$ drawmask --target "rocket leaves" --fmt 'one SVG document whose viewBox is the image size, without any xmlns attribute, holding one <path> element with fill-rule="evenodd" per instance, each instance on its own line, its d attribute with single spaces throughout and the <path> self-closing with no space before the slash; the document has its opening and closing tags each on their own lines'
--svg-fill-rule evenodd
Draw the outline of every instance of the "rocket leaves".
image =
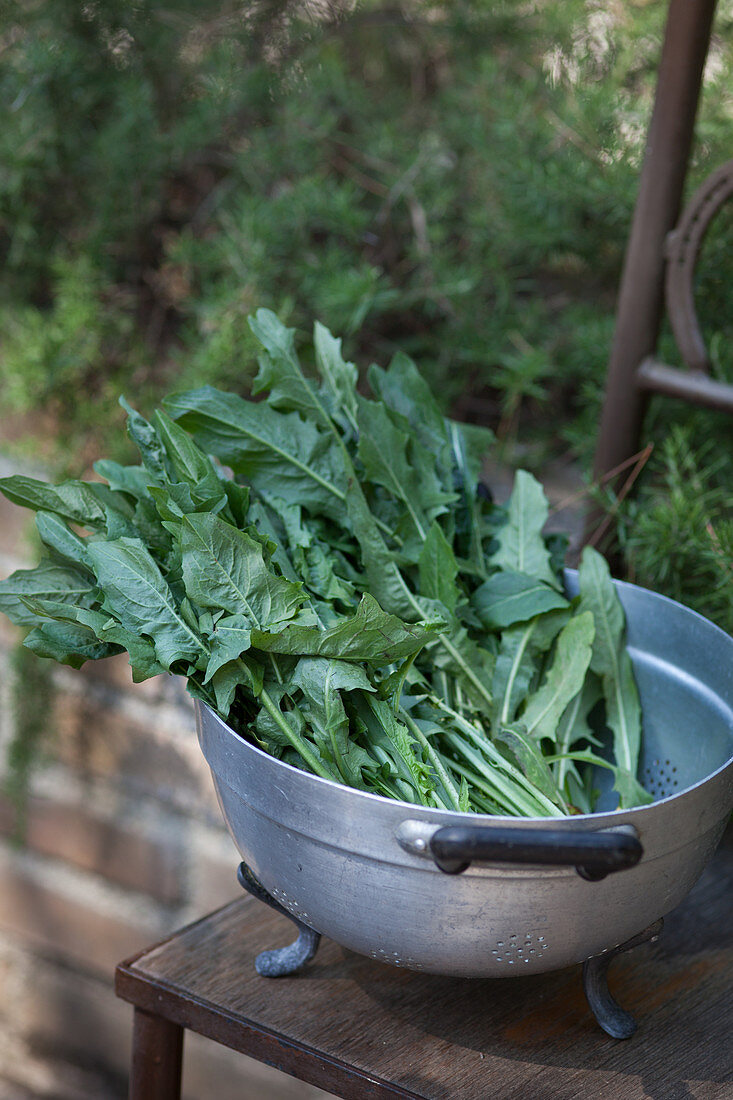
<svg viewBox="0 0 733 1100">
<path fill-rule="evenodd" d="M 357 386 L 359 372 L 343 355 L 340 341 L 319 323 L 315 325 L 313 368 L 302 367 L 293 332 L 268 310 L 259 310 L 249 323 L 262 348 L 252 401 L 208 387 L 170 396 L 149 421 L 125 402 L 129 433 L 141 453 L 138 466 L 99 460 L 94 472 L 106 482 L 67 481 L 57 487 L 26 477 L 1 478 L 0 489 L 10 500 L 35 510 L 44 555 L 39 565 L 0 582 L 0 610 L 29 630 L 25 643 L 38 654 L 73 665 L 127 650 L 135 681 L 169 672 L 186 677 L 191 694 L 213 708 L 237 731 L 284 761 L 336 782 L 429 807 L 533 817 L 591 810 L 595 768 L 611 768 L 622 806 L 646 798 L 635 777 L 641 732 L 638 697 L 624 640 L 624 617 L 606 566 L 594 551 L 584 551 L 578 600 L 564 597 L 555 545 L 543 534 L 548 508 L 542 488 L 531 474 L 519 470 L 508 504 L 500 508 L 481 487 L 481 465 L 492 433 L 446 419 L 414 363 L 399 353 L 385 370 L 373 365 L 367 373 L 371 394 Z M 614 743 L 612 759 L 601 749 L 604 722 Z"/>
</svg>

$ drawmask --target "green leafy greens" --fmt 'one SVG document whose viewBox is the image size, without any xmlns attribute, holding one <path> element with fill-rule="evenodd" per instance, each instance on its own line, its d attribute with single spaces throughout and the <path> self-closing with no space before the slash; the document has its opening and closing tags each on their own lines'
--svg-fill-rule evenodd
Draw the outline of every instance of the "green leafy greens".
<svg viewBox="0 0 733 1100">
<path fill-rule="evenodd" d="M 1 479 L 0 490 L 11 500 L 35 510 L 45 555 L 36 569 L 17 572 L 0 584 L 0 611 L 31 630 L 25 642 L 35 653 L 74 665 L 127 650 L 135 681 L 166 672 L 186 677 L 189 691 L 220 714 L 237 732 L 288 763 L 349 786 L 432 807 L 517 816 L 552 816 L 593 811 L 596 769 L 609 769 L 622 807 L 650 800 L 635 779 L 641 732 L 638 696 L 624 642 L 624 616 L 603 558 L 586 548 L 579 573 L 580 597 L 570 600 L 543 530 L 548 508 L 542 488 L 531 474 L 519 470 L 507 507 L 498 507 L 480 491 L 480 465 L 492 433 L 445 419 L 413 362 L 398 354 L 387 369 L 370 368 L 371 398 L 357 391 L 357 369 L 342 358 L 340 341 L 315 324 L 315 374 L 303 372 L 292 333 L 270 311 L 260 310 L 249 324 L 262 346 L 254 392 L 268 397 L 255 402 L 208 387 L 170 397 L 149 422 L 126 404 L 128 429 L 142 456 L 136 467 L 101 460 L 94 469 L 104 482 L 69 481 L 57 487 L 22 476 Z"/>
</svg>

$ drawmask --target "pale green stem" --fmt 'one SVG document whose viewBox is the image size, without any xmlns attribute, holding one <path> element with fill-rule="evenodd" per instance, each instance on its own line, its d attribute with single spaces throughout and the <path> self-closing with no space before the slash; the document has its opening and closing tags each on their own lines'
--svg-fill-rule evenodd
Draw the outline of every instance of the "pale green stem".
<svg viewBox="0 0 733 1100">
<path fill-rule="evenodd" d="M 460 737 L 454 733 L 445 733 L 444 738 L 454 751 L 465 758 L 482 778 L 476 785 L 492 797 L 496 802 L 504 807 L 510 816 L 522 816 L 527 817 L 546 816 L 541 807 L 529 797 L 523 789 L 517 789 L 507 775 L 492 767 Z"/>
<path fill-rule="evenodd" d="M 323 778 L 338 782 L 339 778 L 333 775 L 317 757 L 306 743 L 290 726 L 285 717 L 263 687 L 259 696 L 267 712 L 293 747 L 316 774 Z"/>
<path fill-rule="evenodd" d="M 416 740 L 422 745 L 427 755 L 456 810 L 460 811 L 460 802 L 459 795 L 439 755 L 431 744 L 426 736 L 406 709 L 401 706 L 399 712 L 401 717 Z"/>
<path fill-rule="evenodd" d="M 491 763 L 512 778 L 516 784 L 524 788 L 536 802 L 545 808 L 545 812 L 552 816 L 564 816 L 561 810 L 525 777 L 523 773 L 512 765 L 495 747 L 482 732 L 451 708 L 447 706 L 434 696 L 429 696 L 431 702 L 446 713 L 453 717 L 459 727 L 479 750 L 487 757 Z"/>
</svg>

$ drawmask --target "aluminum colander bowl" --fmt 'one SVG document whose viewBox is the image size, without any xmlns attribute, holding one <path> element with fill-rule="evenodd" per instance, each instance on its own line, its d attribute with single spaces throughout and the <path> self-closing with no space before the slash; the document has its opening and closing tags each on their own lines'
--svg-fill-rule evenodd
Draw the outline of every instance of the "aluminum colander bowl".
<svg viewBox="0 0 733 1100">
<path fill-rule="evenodd" d="M 602 807 L 600 812 L 559 819 L 520 819 L 428 809 L 347 788 L 283 764 L 245 741 L 204 705 L 196 704 L 199 742 L 211 769 L 224 818 L 242 857 L 267 891 L 300 921 L 351 950 L 399 966 L 447 975 L 492 977 L 542 972 L 577 963 L 624 942 L 673 909 L 690 890 L 716 848 L 733 807 L 733 639 L 699 615 L 666 598 L 629 584 L 615 583 L 627 616 L 627 638 L 642 702 L 644 729 L 639 778 L 656 799 L 651 805 L 623 811 Z M 576 867 L 544 863 L 548 857 L 584 864 L 580 855 L 561 852 L 566 845 L 601 847 L 637 845 L 637 864 L 593 882 L 576 873 Z M 444 874 L 435 863 L 451 840 L 459 840 L 457 865 L 473 860 L 462 874 Z M 577 592 L 577 576 L 569 570 L 565 580 L 570 594 Z"/>
</svg>

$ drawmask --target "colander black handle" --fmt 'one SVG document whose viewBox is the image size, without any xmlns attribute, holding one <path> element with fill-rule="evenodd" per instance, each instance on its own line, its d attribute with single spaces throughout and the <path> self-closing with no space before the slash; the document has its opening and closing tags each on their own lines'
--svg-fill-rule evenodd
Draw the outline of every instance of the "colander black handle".
<svg viewBox="0 0 733 1100">
<path fill-rule="evenodd" d="M 438 868 L 448 874 L 458 874 L 466 870 L 473 861 L 560 866 L 574 866 L 580 876 L 591 881 L 603 879 L 610 873 L 630 868 L 638 863 L 643 853 L 642 845 L 632 831 L 570 831 L 554 829 L 536 829 L 458 825 L 441 827 L 429 839 L 430 854 Z"/>
</svg>

